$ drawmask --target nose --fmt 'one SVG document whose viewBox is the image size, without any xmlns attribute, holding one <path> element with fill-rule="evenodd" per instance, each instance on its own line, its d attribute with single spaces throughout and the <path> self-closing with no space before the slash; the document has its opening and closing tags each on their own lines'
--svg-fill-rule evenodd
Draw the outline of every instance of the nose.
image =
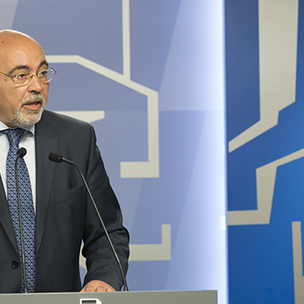
<svg viewBox="0 0 304 304">
<path fill-rule="evenodd" d="M 42 85 L 37 76 L 38 75 L 33 74 L 31 78 L 30 83 L 28 85 L 28 91 L 31 92 L 41 92 L 42 88 Z"/>
</svg>

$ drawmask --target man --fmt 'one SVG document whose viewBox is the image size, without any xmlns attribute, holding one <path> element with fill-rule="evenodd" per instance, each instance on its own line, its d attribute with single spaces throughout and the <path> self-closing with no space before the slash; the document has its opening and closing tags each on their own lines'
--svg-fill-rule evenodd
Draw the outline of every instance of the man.
<svg viewBox="0 0 304 304">
<path fill-rule="evenodd" d="M 8 293 L 23 291 L 22 257 L 16 241 L 17 237 L 13 227 L 9 204 L 8 194 L 10 187 L 6 185 L 11 177 L 7 176 L 6 160 L 10 145 L 5 129 L 21 128 L 28 130 L 21 139 L 19 145 L 27 149 L 25 160 L 31 182 L 35 221 L 35 275 L 34 292 L 58 292 L 83 291 L 87 292 L 120 290 L 123 283 L 120 271 L 93 206 L 88 197 L 81 179 L 74 166 L 64 163 L 60 164 L 49 161 L 48 157 L 51 151 L 75 162 L 84 174 L 120 259 L 125 273 L 127 269 L 129 234 L 123 226 L 120 207 L 109 183 L 96 143 L 95 132 L 89 124 L 44 110 L 48 97 L 49 81 L 47 74 L 50 67 L 41 46 L 32 38 L 22 33 L 10 30 L 2 30 L 0 34 L 0 132 L 0 169 L 2 182 L 0 188 L 0 292 Z M 85 278 L 84 286 L 81 290 L 79 271 L 79 253 L 82 239 L 84 243 L 83 254 L 86 258 L 88 272 Z"/>
</svg>

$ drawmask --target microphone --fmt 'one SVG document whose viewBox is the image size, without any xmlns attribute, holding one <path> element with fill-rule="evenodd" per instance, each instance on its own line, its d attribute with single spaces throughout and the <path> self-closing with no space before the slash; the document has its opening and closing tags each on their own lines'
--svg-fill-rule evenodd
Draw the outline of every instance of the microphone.
<svg viewBox="0 0 304 304">
<path fill-rule="evenodd" d="M 88 186 L 85 178 L 82 172 L 76 163 L 63 157 L 59 155 L 54 153 L 50 153 L 49 156 L 49 160 L 57 163 L 66 162 L 74 166 L 78 171 L 89 195 L 92 203 L 94 207 L 100 222 L 105 232 L 106 236 L 111 248 L 120 270 L 123 281 L 124 289 L 124 291 L 129 291 L 127 285 L 126 278 L 122 268 L 121 262 L 116 251 L 108 232 L 103 220 L 98 209 L 94 199 Z"/>
<path fill-rule="evenodd" d="M 20 198 L 19 187 L 18 174 L 17 165 L 19 158 L 23 158 L 26 155 L 27 151 L 25 148 L 21 147 L 17 152 L 17 156 L 15 160 L 15 170 L 16 186 L 17 194 L 18 208 L 19 218 L 20 232 L 21 246 L 22 266 L 23 270 L 24 290 L 25 293 L 28 293 L 26 277 L 25 258 L 24 248 L 23 231 L 21 215 L 21 207 Z"/>
<path fill-rule="evenodd" d="M 21 147 L 17 152 L 17 156 L 19 156 L 19 158 L 23 158 L 27 153 L 27 150 L 23 147 Z"/>
</svg>

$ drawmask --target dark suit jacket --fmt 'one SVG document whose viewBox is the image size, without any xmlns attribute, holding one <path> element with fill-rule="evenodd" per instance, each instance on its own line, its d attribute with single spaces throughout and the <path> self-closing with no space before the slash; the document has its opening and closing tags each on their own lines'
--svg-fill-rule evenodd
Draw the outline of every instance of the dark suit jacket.
<svg viewBox="0 0 304 304">
<path fill-rule="evenodd" d="M 85 177 L 120 258 L 125 272 L 127 271 L 127 261 L 129 253 L 128 243 L 129 237 L 127 230 L 123 227 L 120 208 L 109 182 L 99 151 L 96 145 L 95 132 L 89 124 L 45 110 L 40 122 L 36 124 L 35 138 L 36 150 L 36 292 L 77 291 L 81 289 L 79 270 L 79 252 L 82 239 L 84 243 L 83 254 L 86 258 L 88 271 L 84 284 L 95 279 L 102 280 L 113 286 L 116 290 L 120 290 L 122 285 L 121 275 L 100 223 L 86 192 L 79 174 L 74 166 L 66 163 L 55 163 L 48 160 L 48 155 L 53 152 L 73 161 L 79 166 Z M 21 276 L 20 261 L 13 228 L 10 217 L 6 196 L 1 182 L 0 189 L 0 291 L 5 293 L 20 292 Z"/>
</svg>

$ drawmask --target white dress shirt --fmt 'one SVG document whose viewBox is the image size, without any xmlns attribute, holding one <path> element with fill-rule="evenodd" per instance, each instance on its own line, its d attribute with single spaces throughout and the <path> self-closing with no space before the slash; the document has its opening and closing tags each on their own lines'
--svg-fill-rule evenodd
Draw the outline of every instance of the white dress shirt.
<svg viewBox="0 0 304 304">
<path fill-rule="evenodd" d="M 30 178 L 31 183 L 34 209 L 36 205 L 36 173 L 35 150 L 35 127 L 34 125 L 28 128 L 23 128 L 29 131 L 25 133 L 20 142 L 19 147 L 23 147 L 27 150 L 27 154 L 24 157 L 28 170 Z M 6 174 L 6 160 L 9 149 L 9 142 L 7 136 L 4 134 L 0 133 L 0 172 L 2 180 L 6 195 L 7 195 Z M 4 130 L 9 128 L 0 120 L 0 130 Z"/>
</svg>

